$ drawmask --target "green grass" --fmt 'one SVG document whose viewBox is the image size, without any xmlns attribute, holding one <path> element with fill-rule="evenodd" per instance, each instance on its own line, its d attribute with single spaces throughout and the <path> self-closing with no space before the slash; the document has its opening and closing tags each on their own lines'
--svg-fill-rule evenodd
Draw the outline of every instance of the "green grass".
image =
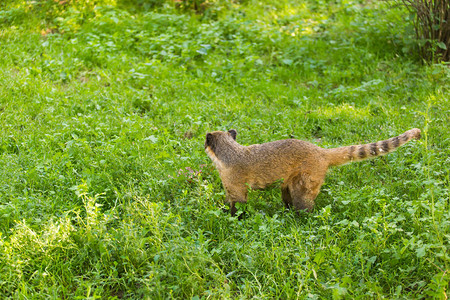
<svg viewBox="0 0 450 300">
<path fill-rule="evenodd" d="M 385 3 L 343 0 L 337 1 L 214 1 L 205 12 L 178 11 L 172 2 L 112 1 L 97 1 L 105 5 L 96 7 L 73 4 L 63 8 L 50 1 L 27 2 L 16 0 L 0 5 L 0 295 L 4 298 L 30 299 L 67 298 L 111 299 L 146 298 L 212 299 L 223 298 L 301 299 L 344 298 L 426 298 L 447 299 L 449 291 L 450 189 L 450 110 L 448 65 L 426 65 L 419 60 L 408 13 Z M 203 150 L 205 132 L 237 128 L 239 142 L 246 145 L 294 137 L 328 148 L 386 139 L 415 127 L 422 128 L 423 140 L 409 143 L 389 156 L 332 169 L 311 213 L 295 213 L 284 209 L 279 190 L 251 191 L 248 204 L 238 207 L 246 215 L 241 221 L 222 212 L 224 193 L 219 177 Z"/>
</svg>

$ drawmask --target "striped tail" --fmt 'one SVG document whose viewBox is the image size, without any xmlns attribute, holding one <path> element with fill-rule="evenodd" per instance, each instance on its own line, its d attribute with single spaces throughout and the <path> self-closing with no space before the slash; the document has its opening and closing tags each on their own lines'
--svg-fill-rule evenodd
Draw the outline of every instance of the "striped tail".
<svg viewBox="0 0 450 300">
<path fill-rule="evenodd" d="M 329 149 L 324 149 L 330 166 L 336 166 L 355 161 L 359 161 L 379 156 L 385 155 L 396 150 L 399 147 L 413 139 L 420 139 L 421 129 L 414 128 L 398 136 L 383 141 L 379 141 L 374 143 L 361 145 L 355 145 Z"/>
</svg>

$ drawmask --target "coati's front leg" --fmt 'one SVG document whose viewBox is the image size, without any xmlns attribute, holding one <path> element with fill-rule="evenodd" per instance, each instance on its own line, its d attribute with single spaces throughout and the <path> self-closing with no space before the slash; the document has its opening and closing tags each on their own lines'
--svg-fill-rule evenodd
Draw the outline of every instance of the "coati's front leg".
<svg viewBox="0 0 450 300">
<path fill-rule="evenodd" d="M 235 206 L 235 202 L 246 203 L 247 201 L 247 197 L 248 191 L 245 185 L 240 186 L 236 185 L 224 185 L 227 194 L 226 198 L 226 202 L 228 202 L 230 209 L 231 216 L 235 216 L 237 210 Z"/>
<path fill-rule="evenodd" d="M 286 208 L 289 209 L 291 208 L 293 204 L 289 189 L 287 186 L 283 187 L 283 186 L 281 187 L 282 199 L 284 203 Z"/>
<path fill-rule="evenodd" d="M 237 208 L 235 206 L 235 202 L 229 202 L 229 204 L 230 212 L 231 216 L 235 216 L 236 212 L 237 212 Z"/>
</svg>

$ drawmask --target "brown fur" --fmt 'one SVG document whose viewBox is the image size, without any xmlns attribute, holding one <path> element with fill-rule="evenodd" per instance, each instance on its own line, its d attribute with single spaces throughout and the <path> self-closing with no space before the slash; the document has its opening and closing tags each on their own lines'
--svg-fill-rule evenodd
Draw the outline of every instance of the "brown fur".
<svg viewBox="0 0 450 300">
<path fill-rule="evenodd" d="M 205 150 L 217 168 L 227 195 L 226 200 L 229 204 L 232 216 L 236 213 L 235 202 L 247 202 L 248 188 L 257 189 L 263 189 L 278 181 L 282 181 L 281 185 L 282 199 L 287 207 L 293 207 L 297 210 L 305 210 L 310 211 L 314 206 L 314 201 L 324 181 L 328 167 L 341 165 L 349 162 L 362 160 L 387 154 L 411 140 L 420 138 L 420 130 L 415 128 L 408 131 L 399 136 L 375 143 L 342 147 L 330 149 L 324 149 L 308 142 L 294 139 L 281 140 L 262 144 L 243 146 L 236 142 L 237 133 L 234 129 L 227 132 L 217 131 L 206 134 Z"/>
</svg>

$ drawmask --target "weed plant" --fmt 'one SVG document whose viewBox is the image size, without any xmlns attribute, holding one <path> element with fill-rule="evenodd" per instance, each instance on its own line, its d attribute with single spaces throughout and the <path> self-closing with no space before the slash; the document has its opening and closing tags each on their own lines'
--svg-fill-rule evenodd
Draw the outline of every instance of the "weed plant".
<svg viewBox="0 0 450 300">
<path fill-rule="evenodd" d="M 449 61 L 450 59 L 450 37 L 450 1 L 446 0 L 437 0 L 433 1 L 421 0 L 402 0 L 402 4 L 409 8 L 415 16 L 415 27 L 416 35 L 421 41 L 421 54 L 423 58 L 429 61 Z"/>
<path fill-rule="evenodd" d="M 98 6 L 82 5 L 84 1 L 14 1 L 0 4 L 0 294 L 3 298 L 26 299 L 72 298 L 101 299 L 223 299 L 424 298 L 447 299 L 449 291 L 450 189 L 450 132 L 449 70 L 447 64 L 423 65 L 416 53 L 414 32 L 403 9 L 374 1 L 299 1 L 293 0 L 197 1 L 210 4 L 201 11 L 177 7 L 172 1 L 97 1 Z M 331 169 L 312 213 L 297 213 L 285 210 L 278 190 L 251 191 L 248 204 L 238 208 L 245 216 L 240 220 L 222 212 L 224 193 L 219 177 L 203 150 L 205 132 L 237 128 L 239 142 L 245 145 L 295 137 L 328 148 L 387 139 L 415 127 L 422 128 L 423 140 L 409 143 L 388 156 Z"/>
</svg>

